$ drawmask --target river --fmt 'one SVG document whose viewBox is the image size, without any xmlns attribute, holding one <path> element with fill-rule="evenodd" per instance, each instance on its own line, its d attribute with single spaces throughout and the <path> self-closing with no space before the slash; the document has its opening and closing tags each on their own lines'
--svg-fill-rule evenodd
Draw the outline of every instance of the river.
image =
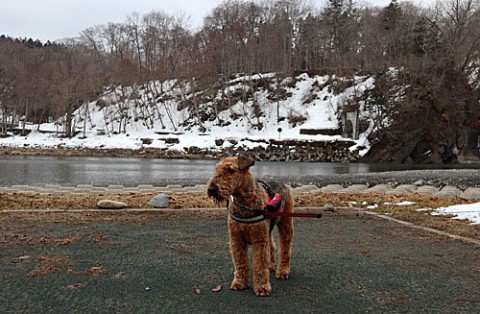
<svg viewBox="0 0 480 314">
<path fill-rule="evenodd" d="M 105 186 L 119 184 L 126 186 L 135 186 L 141 184 L 161 185 L 178 183 L 187 184 L 197 184 L 206 182 L 214 170 L 216 162 L 211 160 L 150 159 L 140 158 L 83 157 L 31 156 L 10 156 L 0 156 L 0 186 L 25 185 L 34 185 L 41 186 L 49 184 L 72 186 L 83 184 L 91 184 L 97 186 Z M 386 164 L 338 163 L 324 163 L 314 162 L 310 163 L 292 162 L 257 162 L 251 170 L 257 178 L 266 177 L 305 177 L 328 176 L 339 174 L 361 174 L 377 172 L 426 169 L 480 169 L 480 165 L 420 165 Z"/>
</svg>

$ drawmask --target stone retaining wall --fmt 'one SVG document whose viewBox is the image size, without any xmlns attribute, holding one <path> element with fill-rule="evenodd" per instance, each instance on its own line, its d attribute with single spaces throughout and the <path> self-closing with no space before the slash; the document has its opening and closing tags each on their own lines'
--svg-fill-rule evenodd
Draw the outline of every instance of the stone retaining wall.
<svg viewBox="0 0 480 314">
<path fill-rule="evenodd" d="M 22 148 L 0 148 L 0 154 L 7 155 L 46 155 L 69 156 L 86 156 L 135 157 L 177 159 L 219 159 L 226 156 L 230 156 L 246 152 L 255 155 L 257 160 L 262 161 L 292 161 L 315 162 L 356 162 L 360 157 L 357 151 L 350 151 L 349 147 L 355 142 L 345 141 L 309 141 L 287 140 L 256 140 L 244 139 L 239 141 L 235 140 L 228 141 L 227 145 L 224 145 L 225 140 L 216 140 L 217 147 L 213 148 L 203 149 L 195 146 L 187 147 L 183 151 L 171 150 L 164 148 L 153 148 L 146 146 L 139 149 L 92 149 L 86 148 L 70 149 L 61 147 L 54 149 L 48 149 L 28 147 Z M 248 141 L 250 145 L 242 144 L 241 141 Z M 259 144 L 252 148 L 251 142 Z"/>
<path fill-rule="evenodd" d="M 112 185 L 105 187 L 101 187 L 90 185 L 80 185 L 72 187 L 68 187 L 57 185 L 34 186 L 24 185 L 16 185 L 8 187 L 0 186 L 0 193 L 44 194 L 119 194 L 142 193 L 178 193 L 201 194 L 206 194 L 207 185 L 201 184 L 192 186 L 170 185 L 160 187 L 151 185 L 140 185 L 132 187 L 126 187 L 122 185 Z M 446 186 L 439 188 L 434 186 L 409 184 L 399 185 L 395 187 L 387 184 L 380 184 L 369 187 L 363 184 L 356 184 L 345 187 L 337 184 L 332 184 L 320 187 L 310 184 L 292 188 L 293 194 L 308 193 L 337 193 L 350 194 L 373 193 L 398 194 L 410 194 L 415 193 L 436 196 L 457 196 L 466 199 L 480 199 L 480 188 L 476 187 L 469 187 L 463 190 L 453 186 Z"/>
</svg>

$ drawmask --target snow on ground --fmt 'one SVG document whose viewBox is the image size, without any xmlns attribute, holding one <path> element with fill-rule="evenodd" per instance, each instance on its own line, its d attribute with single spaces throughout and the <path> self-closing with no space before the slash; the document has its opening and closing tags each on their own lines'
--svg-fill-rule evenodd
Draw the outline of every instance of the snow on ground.
<svg viewBox="0 0 480 314">
<path fill-rule="evenodd" d="M 472 222 L 472 224 L 480 224 L 480 203 L 475 203 L 473 204 L 455 205 L 447 207 L 443 207 L 435 209 L 431 214 L 434 215 L 453 215 L 452 219 L 463 220 L 468 220 Z"/>
<path fill-rule="evenodd" d="M 130 149 L 138 149 L 143 147 L 158 148 L 167 148 L 173 150 L 183 151 L 186 148 L 194 146 L 204 149 L 209 148 L 215 148 L 219 149 L 215 144 L 215 139 L 233 139 L 240 140 L 243 145 L 247 147 L 256 147 L 262 145 L 267 145 L 256 141 L 268 139 L 287 139 L 324 141 L 342 140 L 346 140 L 338 136 L 289 135 L 288 131 L 279 135 L 267 137 L 260 135 L 255 135 L 239 132 L 230 132 L 227 130 L 215 129 L 209 134 L 190 133 L 176 134 L 168 134 L 164 135 L 156 134 L 154 130 L 130 129 L 127 134 L 120 134 L 98 135 L 92 132 L 87 133 L 85 138 L 80 134 L 72 138 L 63 138 L 58 136 L 54 133 L 44 133 L 37 131 L 36 126 L 28 136 L 16 136 L 0 139 L 0 144 L 5 147 L 54 148 L 60 146 L 64 148 L 84 148 L 107 149 L 119 148 Z M 179 144 L 165 144 L 164 138 L 178 138 Z M 153 139 L 152 144 L 142 144 L 142 139 L 147 138 Z M 42 124 L 39 129 L 42 131 L 46 128 L 46 124 Z M 225 141 L 224 146 L 234 145 L 229 142 Z M 252 141 L 241 141 L 247 137 Z"/>
<path fill-rule="evenodd" d="M 336 91 L 327 83 L 334 80 L 345 81 L 345 78 L 336 78 L 332 76 L 310 76 L 301 74 L 295 78 L 285 78 L 284 82 L 286 98 L 272 101 L 268 89 L 264 88 L 251 89 L 252 82 L 261 78 L 269 78 L 272 85 L 278 83 L 273 72 L 260 75 L 238 77 L 230 81 L 223 90 L 219 89 L 216 98 L 198 106 L 213 114 L 213 101 L 218 101 L 223 95 L 250 91 L 252 96 L 244 101 L 236 99 L 230 108 L 219 112 L 216 119 L 199 122 L 192 108 L 180 107 L 182 100 L 192 100 L 195 96 L 189 92 L 190 83 L 180 83 L 174 80 L 150 83 L 134 87 L 116 87 L 107 89 L 100 99 L 104 104 L 94 101 L 80 107 L 74 114 L 75 130 L 79 132 L 74 138 L 64 138 L 59 135 L 62 130 L 58 123 L 44 123 L 40 125 L 25 125 L 32 132 L 27 136 L 14 136 L 0 139 L 0 145 L 6 147 L 52 148 L 60 146 L 67 148 L 84 148 L 107 149 L 115 148 L 136 149 L 147 147 L 182 151 L 186 148 L 193 146 L 203 149 L 222 149 L 214 144 L 216 139 L 236 139 L 246 148 L 263 145 L 256 140 L 287 139 L 310 141 L 334 141 L 351 140 L 338 136 L 300 134 L 300 129 L 338 129 L 340 125 L 340 114 L 342 106 L 374 87 L 375 80 L 370 77 L 359 76 L 348 79 L 352 82 L 342 91 Z M 366 137 L 373 129 L 372 125 L 367 131 L 361 134 L 352 150 L 360 146 L 367 147 L 360 153 L 365 154 L 370 146 Z M 292 123 L 289 119 L 292 115 L 306 117 L 303 123 Z M 178 138 L 179 144 L 166 143 L 165 138 Z M 261 116 L 255 115 L 255 103 L 261 108 Z M 152 144 L 142 143 L 142 139 L 152 139 Z M 224 146 L 232 145 L 229 141 L 225 141 Z M 247 138 L 253 141 L 240 141 Z"/>
</svg>

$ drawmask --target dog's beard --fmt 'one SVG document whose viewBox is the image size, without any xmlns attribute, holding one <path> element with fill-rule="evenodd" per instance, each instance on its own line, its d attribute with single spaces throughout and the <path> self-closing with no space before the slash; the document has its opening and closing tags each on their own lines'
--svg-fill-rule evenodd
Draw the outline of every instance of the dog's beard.
<svg viewBox="0 0 480 314">
<path fill-rule="evenodd" d="M 217 184 L 212 184 L 213 188 L 208 190 L 208 195 L 213 201 L 216 205 L 224 205 L 228 199 L 228 195 L 231 195 L 230 191 L 227 190 L 220 185 L 219 187 Z"/>
<path fill-rule="evenodd" d="M 214 204 L 218 206 L 223 205 L 221 206 L 225 205 L 226 200 L 227 199 L 221 196 L 217 196 L 213 197 L 214 196 L 210 197 L 213 199 Z"/>
</svg>

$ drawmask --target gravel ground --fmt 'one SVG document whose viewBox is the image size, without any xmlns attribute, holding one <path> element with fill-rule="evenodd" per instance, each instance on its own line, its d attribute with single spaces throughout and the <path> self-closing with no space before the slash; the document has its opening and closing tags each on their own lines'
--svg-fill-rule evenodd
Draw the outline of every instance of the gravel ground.
<svg viewBox="0 0 480 314">
<path fill-rule="evenodd" d="M 0 313 L 269 313 L 475 313 L 480 307 L 478 292 L 480 254 L 476 246 L 434 235 L 371 217 L 329 213 L 321 219 L 297 219 L 293 250 L 291 279 L 284 281 L 272 279 L 273 295 L 268 298 L 257 298 L 251 290 L 236 292 L 228 290 L 232 277 L 232 265 L 229 253 L 226 221 L 223 215 L 199 216 L 195 214 L 172 217 L 151 214 L 135 222 L 115 221 L 116 214 L 109 217 L 90 214 L 88 222 L 72 221 L 69 215 L 50 217 L 54 222 L 37 223 L 25 218 L 14 219 L 9 232 L 19 234 L 14 243 L 0 248 Z M 218 293 L 210 290 L 219 285 L 223 287 Z"/>
<path fill-rule="evenodd" d="M 331 184 L 339 184 L 345 187 L 354 184 L 365 184 L 368 186 L 373 186 L 379 184 L 388 184 L 395 186 L 402 184 L 430 185 L 439 188 L 449 185 L 457 187 L 464 191 L 467 187 L 480 187 L 480 170 L 474 169 L 455 169 L 451 170 L 419 170 L 399 171 L 377 172 L 361 174 L 357 173 L 351 174 L 335 174 L 319 176 L 289 176 L 271 175 L 256 178 L 268 181 L 278 181 L 296 187 L 301 185 L 312 184 L 322 187 Z M 201 179 L 193 179 L 187 180 L 179 179 L 159 178 L 155 183 L 156 186 L 178 185 L 185 186 L 193 186 L 199 184 L 206 184 L 208 177 Z"/>
<path fill-rule="evenodd" d="M 480 187 L 480 170 L 470 169 L 456 169 L 454 170 L 421 170 L 399 171 L 381 172 L 362 174 L 351 174 L 329 175 L 310 177 L 279 177 L 271 176 L 264 178 L 268 180 L 272 179 L 288 183 L 293 186 L 308 184 L 314 184 L 318 186 L 324 186 L 330 184 L 340 184 L 346 186 L 354 184 L 365 184 L 369 186 L 373 186 L 377 184 L 390 184 L 394 186 L 402 184 L 432 185 L 440 188 L 446 185 L 456 186 L 463 190 L 468 187 Z"/>
</svg>

